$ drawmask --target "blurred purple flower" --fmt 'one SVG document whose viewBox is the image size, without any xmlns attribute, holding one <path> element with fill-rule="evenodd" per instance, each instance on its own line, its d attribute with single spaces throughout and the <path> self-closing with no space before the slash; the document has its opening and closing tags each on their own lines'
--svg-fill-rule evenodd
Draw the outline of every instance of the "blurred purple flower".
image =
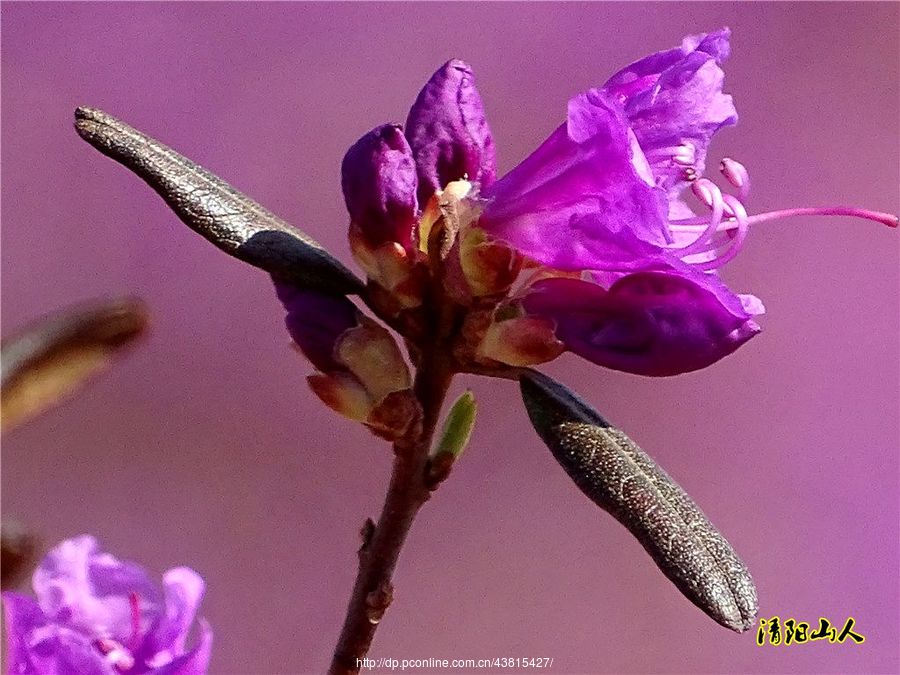
<svg viewBox="0 0 900 675">
<path fill-rule="evenodd" d="M 186 652 L 185 643 L 204 591 L 204 581 L 189 568 L 174 568 L 164 573 L 162 592 L 149 578 L 145 570 L 134 563 L 120 560 L 99 550 L 96 540 L 92 536 L 84 535 L 64 541 L 48 553 L 34 574 L 32 584 L 38 600 L 13 592 L 3 592 L 8 643 L 7 660 L 10 673 L 64 675 L 70 673 L 85 675 L 111 675 L 149 673 L 160 675 L 198 675 L 206 672 L 210 655 L 212 635 L 207 623 L 200 619 L 198 644 Z"/>
</svg>

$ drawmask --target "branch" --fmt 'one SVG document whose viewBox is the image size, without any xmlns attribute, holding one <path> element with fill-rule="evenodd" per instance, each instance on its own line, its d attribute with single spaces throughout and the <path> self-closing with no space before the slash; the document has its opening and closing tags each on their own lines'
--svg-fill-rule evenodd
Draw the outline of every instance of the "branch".
<svg viewBox="0 0 900 675">
<path fill-rule="evenodd" d="M 368 652 L 378 625 L 393 597 L 392 577 L 400 553 L 415 517 L 431 493 L 427 479 L 428 457 L 441 408 L 452 377 L 452 371 L 437 349 L 430 349 L 424 353 L 416 375 L 414 390 L 423 411 L 423 421 L 421 431 L 413 442 L 394 444 L 395 456 L 391 479 L 381 514 L 374 528 L 367 527 L 359 555 L 359 568 L 343 626 L 329 671 L 330 675 L 356 674 L 360 669 L 360 661 Z"/>
</svg>

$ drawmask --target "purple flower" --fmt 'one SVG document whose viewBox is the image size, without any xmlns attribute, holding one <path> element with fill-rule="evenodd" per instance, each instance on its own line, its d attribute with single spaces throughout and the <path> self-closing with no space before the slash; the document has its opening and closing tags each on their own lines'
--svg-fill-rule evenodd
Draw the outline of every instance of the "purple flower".
<svg viewBox="0 0 900 675">
<path fill-rule="evenodd" d="M 703 173 L 707 148 L 714 133 L 724 126 L 736 124 L 738 118 L 731 96 L 722 93 L 724 74 L 720 64 L 730 56 L 730 30 L 725 28 L 706 35 L 689 36 L 684 39 L 681 47 L 654 54 L 629 65 L 611 77 L 602 87 L 605 91 L 619 100 L 640 147 L 648 159 L 657 184 L 675 197 L 680 189 Z"/>
<path fill-rule="evenodd" d="M 749 173 L 739 162 L 725 158 L 720 169 L 736 194 L 728 194 L 703 175 L 707 151 L 715 132 L 738 121 L 732 98 L 723 92 L 723 62 L 731 55 L 729 29 L 684 38 L 680 47 L 652 54 L 620 70 L 601 87 L 582 92 L 569 100 L 566 119 L 535 151 L 499 180 L 495 180 L 494 144 L 470 66 L 450 60 L 431 77 L 411 107 L 405 133 L 409 143 L 395 176 L 368 169 L 365 137 L 344 158 L 345 194 L 352 218 L 359 220 L 354 200 L 366 202 L 368 190 L 377 195 L 394 194 L 403 185 L 403 233 L 407 233 L 412 171 L 417 175 L 419 222 L 412 230 L 413 248 L 405 236 L 394 235 L 395 248 L 367 251 L 350 232 L 356 258 L 375 282 L 398 297 L 400 289 L 412 288 L 404 307 L 418 306 L 410 270 L 428 249 L 428 234 L 447 208 L 453 210 L 460 230 L 458 253 L 464 282 L 453 285 L 454 297 L 465 304 L 466 290 L 472 297 L 498 297 L 509 289 L 519 269 L 537 268 L 487 320 L 472 319 L 468 331 L 481 337 L 475 349 L 477 359 L 520 366 L 543 362 L 566 348 L 600 365 L 641 375 L 673 375 L 706 367 L 734 351 L 761 330 L 754 317 L 765 312 L 761 301 L 752 295 L 732 293 L 716 273 L 739 253 L 752 224 L 792 215 L 852 215 L 897 227 L 896 216 L 849 208 L 803 209 L 748 215 Z M 346 176 L 355 174 L 378 178 L 358 188 L 358 198 L 348 192 Z M 692 199 L 700 216 L 684 200 Z M 485 260 L 473 260 L 473 250 Z M 441 204 L 431 197 L 440 192 Z M 493 276 L 504 283 L 488 283 Z"/>
<path fill-rule="evenodd" d="M 204 583 L 197 573 L 187 568 L 174 568 L 164 573 L 162 590 L 152 583 L 145 570 L 134 563 L 120 560 L 99 550 L 95 538 L 85 535 L 64 541 L 48 553 L 33 575 L 33 586 L 38 601 L 14 592 L 3 592 L 8 644 L 7 658 L 9 673 L 60 675 L 75 673 L 83 675 L 119 675 L 123 673 L 153 673 L 159 675 L 193 675 L 207 672 L 213 634 L 201 619 L 198 640 L 190 650 L 185 650 L 185 644 L 204 591 Z"/>
<path fill-rule="evenodd" d="M 637 272 L 622 276 L 607 290 L 597 284 L 575 279 L 554 278 L 537 281 L 522 303 L 529 314 L 554 320 L 556 335 L 570 351 L 591 361 L 613 369 L 649 376 L 666 376 L 706 367 L 734 351 L 761 329 L 748 317 L 758 312 L 756 308 L 742 304 L 715 276 L 685 269 L 678 272 L 667 270 Z"/>
<path fill-rule="evenodd" d="M 406 250 L 412 250 L 416 237 L 417 207 L 424 208 L 433 194 L 453 181 L 467 178 L 486 186 L 493 180 L 495 173 L 494 145 L 471 69 L 463 61 L 452 60 L 439 69 L 422 89 L 408 116 L 405 135 L 400 124 L 384 124 L 367 133 L 348 150 L 342 162 L 342 188 L 352 223 L 363 236 L 369 248 L 374 249 L 387 242 L 397 242 Z"/>
<path fill-rule="evenodd" d="M 737 255 L 752 223 L 793 215 L 854 215 L 897 227 L 896 216 L 857 209 L 798 209 L 748 216 L 744 203 L 749 193 L 749 174 L 739 162 L 724 159 L 721 171 L 741 197 L 723 193 L 713 182 L 702 177 L 707 149 L 715 131 L 738 120 L 731 98 L 722 92 L 722 63 L 730 53 L 728 28 L 717 32 L 685 38 L 681 47 L 647 56 L 617 73 L 603 87 L 579 94 L 569 102 L 567 119 L 540 147 L 505 176 L 480 192 L 485 205 L 478 226 L 550 270 L 580 275 L 580 279 L 548 279 L 523 288 L 520 306 L 530 315 L 554 322 L 556 335 L 569 350 L 605 367 L 646 375 L 673 375 L 708 366 L 738 348 L 761 330 L 752 318 L 765 310 L 755 296 L 734 294 L 716 277 L 716 270 Z M 680 197 L 688 184 L 707 215 L 697 216 Z"/>
</svg>

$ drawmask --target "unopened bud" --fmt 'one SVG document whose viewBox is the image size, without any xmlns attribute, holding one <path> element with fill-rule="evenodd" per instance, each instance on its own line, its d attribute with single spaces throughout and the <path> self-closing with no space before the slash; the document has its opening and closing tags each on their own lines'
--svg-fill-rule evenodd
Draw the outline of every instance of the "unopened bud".
<svg viewBox="0 0 900 675">
<path fill-rule="evenodd" d="M 361 315 L 353 303 L 343 296 L 333 296 L 301 288 L 277 279 L 275 281 L 276 291 L 287 312 L 285 323 L 289 333 L 302 352 L 319 371 L 327 372 L 343 369 L 334 356 L 336 343 L 342 334 L 352 328 L 359 325 Z"/>
<path fill-rule="evenodd" d="M 419 177 L 419 202 L 425 204 L 435 192 L 441 190 L 451 182 L 462 179 L 478 182 L 485 186 L 491 183 L 495 176 L 495 156 L 494 143 L 486 118 L 481 98 L 477 90 L 471 68 L 461 60 L 451 60 L 439 69 L 423 87 L 411 109 L 406 124 L 406 134 L 412 148 Z"/>
<path fill-rule="evenodd" d="M 416 198 L 417 181 L 416 170 L 411 149 L 399 125 L 388 124 L 376 128 L 365 135 L 348 150 L 342 162 L 342 187 L 347 208 L 352 222 L 361 232 L 370 246 L 376 247 L 386 242 L 398 242 L 403 248 L 411 249 L 413 244 L 417 205 Z"/>
</svg>

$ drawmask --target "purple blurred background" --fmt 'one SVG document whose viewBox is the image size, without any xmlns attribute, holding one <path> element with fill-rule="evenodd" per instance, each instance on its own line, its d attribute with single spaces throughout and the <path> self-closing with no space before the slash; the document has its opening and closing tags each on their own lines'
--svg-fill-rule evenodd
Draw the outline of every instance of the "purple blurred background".
<svg viewBox="0 0 900 675">
<path fill-rule="evenodd" d="M 143 182 L 83 143 L 72 130 L 72 111 L 79 103 L 100 107 L 180 150 L 319 240 L 349 264 L 338 164 L 349 143 L 378 122 L 402 121 L 418 89 L 441 62 L 459 56 L 474 65 L 498 146 L 501 169 L 508 170 L 562 120 L 567 98 L 645 53 L 679 44 L 682 35 L 731 25 L 735 44 L 726 79 L 743 121 L 717 137 L 709 167 L 725 153 L 747 163 L 754 183 L 752 210 L 846 202 L 894 212 L 898 207 L 898 4 L 428 4 L 6 4 L 2 7 L 3 333 L 36 316 L 82 299 L 125 292 L 145 297 L 154 314 L 151 337 L 78 397 L 4 439 L 3 509 L 38 528 L 47 542 L 90 531 L 119 555 L 141 561 L 156 572 L 181 563 L 195 567 L 209 582 L 203 612 L 215 628 L 214 673 L 300 673 L 325 671 L 354 577 L 359 526 L 379 509 L 390 465 L 388 446 L 322 408 L 304 384 L 309 367 L 289 349 L 280 309 L 265 275 L 220 253 L 182 225 Z M 762 616 L 842 622 L 852 614 L 866 644 L 756 647 L 754 631 L 739 637 L 713 623 L 675 590 L 626 531 L 577 492 L 532 431 L 510 382 L 459 380 L 481 398 L 482 411 L 472 444 L 457 471 L 422 512 L 398 568 L 396 601 L 380 627 L 372 655 L 399 658 L 554 657 L 552 672 L 894 672 L 898 671 L 898 237 L 878 224 L 837 218 L 796 220 L 758 226 L 725 276 L 735 290 L 757 293 L 767 305 L 763 334 L 711 370 L 657 381 L 599 370 L 569 356 L 547 368 L 630 433 L 687 489 L 745 558 L 758 583 Z"/>
</svg>

